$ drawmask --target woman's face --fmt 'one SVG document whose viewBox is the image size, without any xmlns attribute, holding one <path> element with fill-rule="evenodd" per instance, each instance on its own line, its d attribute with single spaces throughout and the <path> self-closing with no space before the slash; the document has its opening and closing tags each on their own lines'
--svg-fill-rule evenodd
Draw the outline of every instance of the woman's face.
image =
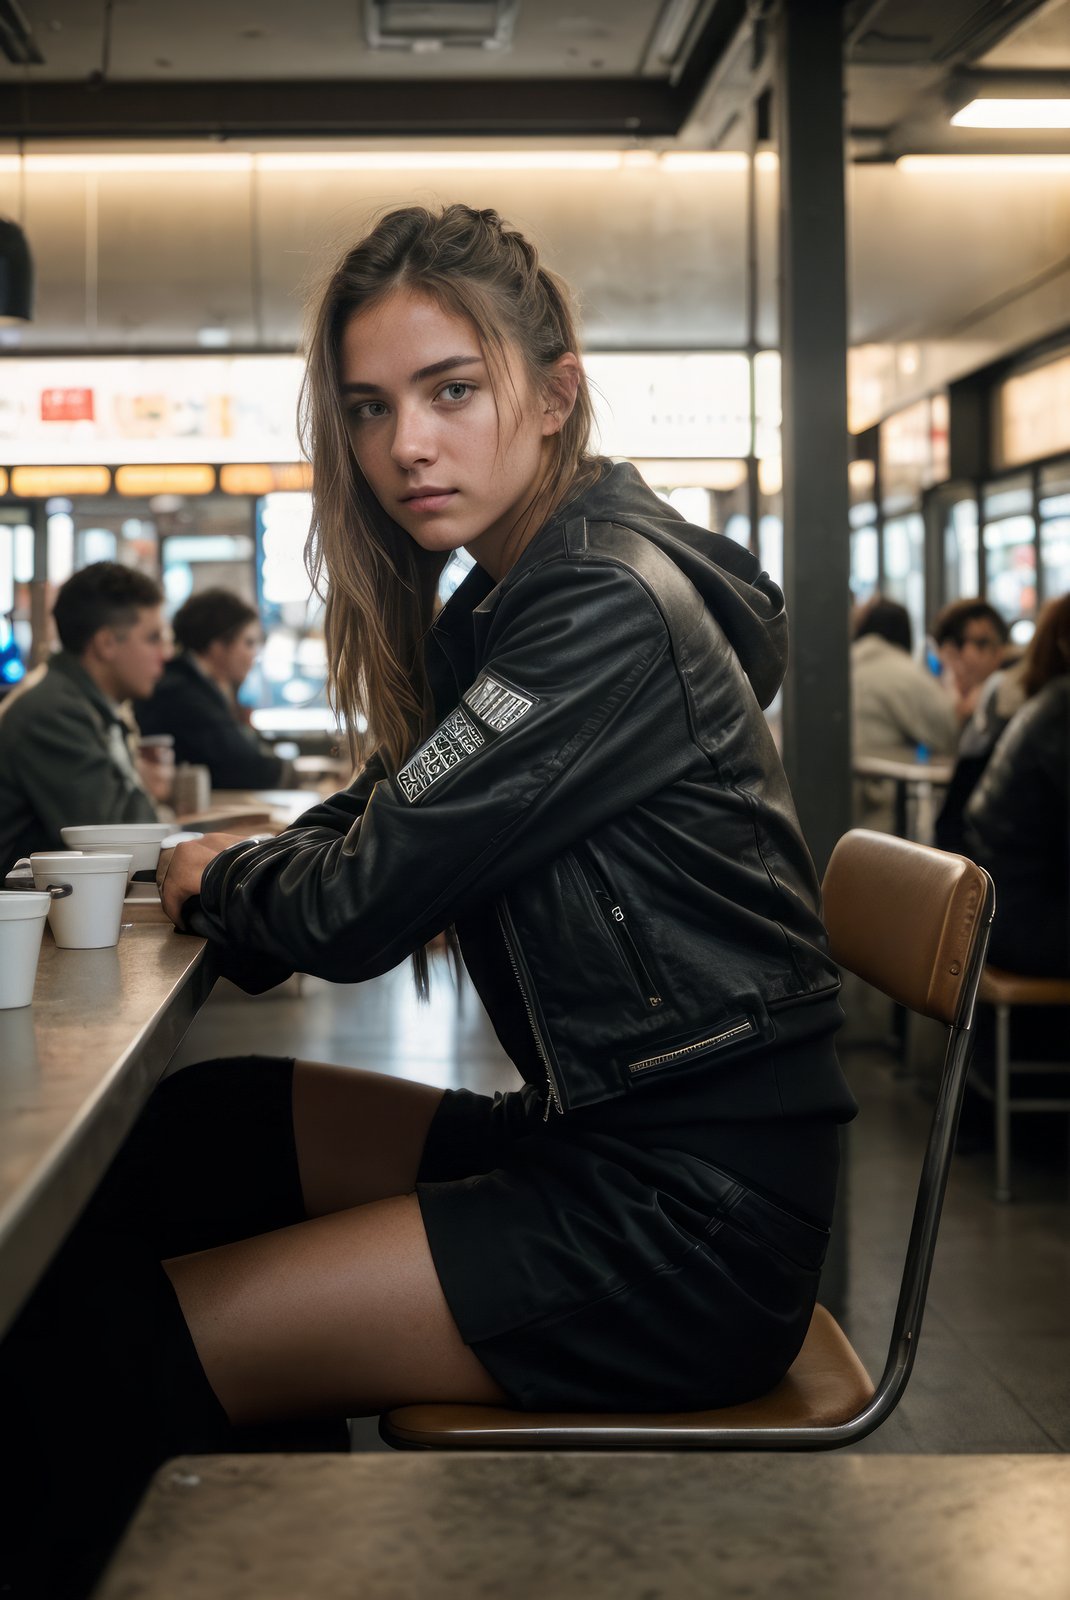
<svg viewBox="0 0 1070 1600">
<path fill-rule="evenodd" d="M 566 409 L 535 395 L 518 355 L 510 351 L 499 411 L 473 324 L 418 292 L 402 289 L 349 319 L 341 349 L 341 394 L 357 464 L 383 509 L 425 550 L 448 552 L 463 546 L 493 577 L 500 577 L 520 548 L 508 548 L 509 537 L 537 495 L 549 459 L 551 436 L 559 431 Z M 575 356 L 560 359 L 577 367 Z"/>
</svg>

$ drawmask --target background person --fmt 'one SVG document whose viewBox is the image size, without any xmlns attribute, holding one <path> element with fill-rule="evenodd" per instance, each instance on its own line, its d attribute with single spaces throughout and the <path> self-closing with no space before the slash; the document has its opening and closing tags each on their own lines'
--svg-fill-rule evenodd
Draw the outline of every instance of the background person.
<svg viewBox="0 0 1070 1600">
<path fill-rule="evenodd" d="M 989 950 L 992 963 L 1015 972 L 1044 976 L 1070 975 L 1070 598 L 1069 594 L 1045 606 L 1023 662 L 1022 683 L 1026 701 L 1005 728 L 966 808 L 966 832 L 971 854 L 990 871 L 996 885 L 996 910 Z"/>
<path fill-rule="evenodd" d="M 156 822 L 160 817 L 130 748 L 131 725 L 123 702 L 149 694 L 162 673 L 169 648 L 159 584 L 141 572 L 115 562 L 99 562 L 77 572 L 60 587 L 52 612 L 62 648 L 52 657 L 41 680 L 14 699 L 0 721 L 0 871 L 6 872 L 17 858 L 35 851 L 64 847 L 59 830 L 66 825 Z"/>
<path fill-rule="evenodd" d="M 855 612 L 850 657 L 850 680 L 853 756 L 874 756 L 906 762 L 917 761 L 920 746 L 931 756 L 948 756 L 954 751 L 958 732 L 954 711 L 939 681 L 911 656 L 912 632 L 908 611 L 896 602 L 877 594 Z M 855 820 L 858 824 L 884 831 L 893 830 L 894 802 L 890 783 L 883 779 L 862 778 L 854 781 Z"/>
<path fill-rule="evenodd" d="M 259 1058 L 192 1065 L 165 1082 L 52 1280 L 11 1334 L 0 1411 L 27 1509 L 11 1519 L 27 1543 L 45 1513 L 98 1549 L 163 1453 L 240 1439 L 242 1428 L 307 1417 L 345 1418 L 416 1398 L 591 1409 L 673 1409 L 738 1401 L 770 1388 L 793 1361 L 809 1324 L 834 1199 L 840 1123 L 856 1109 L 835 1057 L 838 979 L 819 917 L 819 886 L 763 712 L 781 682 L 788 642 L 782 594 L 740 545 L 685 522 L 632 469 L 590 455 L 591 406 L 566 291 L 498 214 L 459 206 L 391 212 L 337 267 L 311 331 L 306 403 L 314 478 L 314 570 L 327 569 L 326 633 L 334 696 L 348 727 L 373 727 L 377 743 L 357 780 L 265 846 L 213 837 L 177 847 L 163 885 L 165 909 L 255 969 L 261 988 L 294 967 L 337 981 L 360 981 L 413 956 L 426 983 L 426 942 L 452 924 L 467 968 L 524 1086 L 495 1098 L 304 1061 Z M 95 1454 L 92 1486 L 47 1439 L 46 1410 L 62 1429 L 71 1392 Z M 436 618 L 432 602 L 445 560 L 463 546 L 476 565 Z"/>
<path fill-rule="evenodd" d="M 176 611 L 171 624 L 180 652 L 169 663 L 151 698 L 136 706 L 137 721 L 144 735 L 167 734 L 173 735 L 175 762 L 205 765 L 209 770 L 213 789 L 268 789 L 284 786 L 291 780 L 292 764 L 275 755 L 247 722 L 236 694 L 256 660 L 264 639 L 257 611 L 241 597 L 223 588 L 212 588 L 194 594 Z"/>
<path fill-rule="evenodd" d="M 943 608 L 932 621 L 931 635 L 939 654 L 945 678 L 960 726 L 964 726 L 977 710 L 985 681 L 1006 662 L 1009 636 L 1007 624 L 995 607 L 979 597 L 958 599 Z"/>
</svg>

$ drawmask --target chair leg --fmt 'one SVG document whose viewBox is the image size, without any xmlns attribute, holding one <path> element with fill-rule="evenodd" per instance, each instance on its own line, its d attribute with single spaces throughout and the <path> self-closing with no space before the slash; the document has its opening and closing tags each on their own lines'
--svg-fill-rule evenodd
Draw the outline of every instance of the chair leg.
<svg viewBox="0 0 1070 1600">
<path fill-rule="evenodd" d="M 995 1008 L 995 1070 L 996 1172 L 995 1198 L 999 1203 L 1011 1200 L 1010 1172 L 1010 1006 L 998 1003 Z"/>
</svg>

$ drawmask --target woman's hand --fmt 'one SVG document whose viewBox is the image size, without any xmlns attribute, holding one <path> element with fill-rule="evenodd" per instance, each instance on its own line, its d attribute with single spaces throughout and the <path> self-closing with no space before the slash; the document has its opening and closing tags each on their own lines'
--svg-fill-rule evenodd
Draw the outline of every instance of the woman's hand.
<svg viewBox="0 0 1070 1600">
<path fill-rule="evenodd" d="M 163 855 L 157 871 L 157 880 L 160 887 L 162 909 L 177 928 L 182 926 L 181 914 L 185 901 L 199 893 L 204 871 L 210 861 L 227 848 L 245 841 L 246 836 L 221 833 L 213 833 L 177 845 L 170 854 L 170 859 L 164 862 Z"/>
</svg>

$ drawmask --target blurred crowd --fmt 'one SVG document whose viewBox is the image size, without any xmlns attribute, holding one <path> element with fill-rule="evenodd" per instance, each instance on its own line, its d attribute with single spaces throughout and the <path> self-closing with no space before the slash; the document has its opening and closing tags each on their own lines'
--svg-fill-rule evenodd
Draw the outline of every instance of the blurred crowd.
<svg viewBox="0 0 1070 1600">
<path fill-rule="evenodd" d="M 204 785 L 192 788 L 206 804 L 211 791 L 262 790 L 284 786 L 292 780 L 292 766 L 258 736 L 237 694 L 263 643 L 259 615 L 244 599 L 220 587 L 194 593 L 166 623 L 161 588 L 154 579 L 127 565 L 104 561 L 80 569 L 60 587 L 52 613 L 59 649 L 0 702 L 0 876 L 30 852 L 60 848 L 62 826 L 168 821 L 187 810 L 183 778 L 202 775 Z"/>
<path fill-rule="evenodd" d="M 981 597 L 956 600 L 933 619 L 922 660 L 915 657 L 909 613 L 895 601 L 877 595 L 853 611 L 851 648 L 852 746 L 856 763 L 872 756 L 903 765 L 899 781 L 939 763 L 949 773 L 932 826 L 932 841 L 940 848 L 964 853 L 985 866 L 994 879 L 998 904 L 988 959 L 1007 970 L 1039 976 L 1070 975 L 1070 594 L 1050 601 L 1041 612 L 1031 642 L 1022 649 L 1012 644 L 1002 615 Z M 855 780 L 855 821 L 888 830 L 893 826 L 892 780 L 870 775 Z"/>
</svg>

